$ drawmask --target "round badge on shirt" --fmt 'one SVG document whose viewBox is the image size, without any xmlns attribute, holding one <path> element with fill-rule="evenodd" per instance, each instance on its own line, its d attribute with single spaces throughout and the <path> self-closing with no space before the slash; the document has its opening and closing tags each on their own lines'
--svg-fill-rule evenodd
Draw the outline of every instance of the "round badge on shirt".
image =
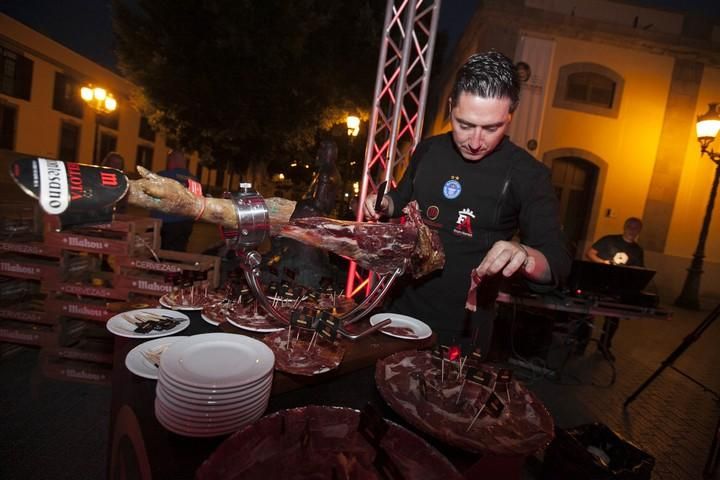
<svg viewBox="0 0 720 480">
<path fill-rule="evenodd" d="M 443 187 L 443 195 L 448 199 L 454 199 L 458 197 L 461 193 L 462 189 L 461 184 L 456 180 L 452 179 L 447 181 L 446 181 Z"/>
</svg>

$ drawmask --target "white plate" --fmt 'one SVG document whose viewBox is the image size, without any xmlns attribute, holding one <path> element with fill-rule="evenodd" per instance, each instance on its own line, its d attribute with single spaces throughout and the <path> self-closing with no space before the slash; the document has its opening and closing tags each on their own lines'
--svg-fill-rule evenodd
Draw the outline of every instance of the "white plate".
<svg viewBox="0 0 720 480">
<path fill-rule="evenodd" d="M 188 306 L 176 305 L 169 302 L 167 298 L 167 294 L 160 297 L 159 302 L 164 307 L 174 310 L 180 310 L 193 311 L 202 310 L 204 307 L 204 305 L 200 306 Z"/>
<path fill-rule="evenodd" d="M 220 322 L 218 322 L 205 315 L 204 313 L 201 313 L 201 318 L 206 322 L 214 326 L 219 326 Z"/>
<path fill-rule="evenodd" d="M 158 377 L 158 368 L 144 357 L 143 353 L 161 347 L 165 345 L 169 345 L 181 339 L 188 338 L 184 336 L 175 336 L 177 337 L 159 338 L 142 343 L 131 350 L 127 355 L 125 360 L 125 364 L 129 371 L 141 377 L 156 380 Z"/>
<path fill-rule="evenodd" d="M 216 388 L 200 387 L 180 381 L 170 376 L 166 371 L 160 370 L 159 372 L 158 381 L 178 392 L 193 398 L 203 398 L 223 396 L 224 397 L 230 397 L 240 395 L 249 390 L 260 386 L 269 381 L 272 382 L 272 378 L 273 371 L 269 372 L 255 381 L 246 383 L 242 385 L 224 388 Z"/>
<path fill-rule="evenodd" d="M 432 330 L 428 325 L 421 321 L 412 317 L 393 313 L 380 313 L 370 317 L 370 322 L 373 326 L 381 322 L 386 319 L 391 319 L 391 323 L 379 331 L 389 336 L 402 339 L 419 340 L 427 338 L 432 335 Z M 414 336 L 401 334 L 385 331 L 386 327 L 393 327 L 408 328 L 413 331 Z"/>
<path fill-rule="evenodd" d="M 116 335 L 131 338 L 155 338 L 169 336 L 179 332 L 187 328 L 190 324 L 190 320 L 188 316 L 182 313 L 171 310 L 155 308 L 128 311 L 111 317 L 106 324 L 107 330 Z M 134 331 L 136 327 L 132 324 L 123 318 L 123 315 L 135 315 L 139 313 L 151 313 L 157 315 L 165 315 L 181 321 L 180 323 L 171 329 L 160 331 L 151 331 L 147 333 L 139 333 Z"/>
<path fill-rule="evenodd" d="M 210 333 L 195 335 L 170 346 L 161 358 L 161 368 L 169 377 L 190 385 L 201 388 L 231 388 L 251 383 L 265 376 L 274 366 L 274 355 L 271 349 L 262 342 L 242 335 L 223 333 Z"/>
<path fill-rule="evenodd" d="M 272 385 L 273 377 L 269 375 L 259 382 L 237 390 L 228 391 L 222 390 L 208 390 L 201 393 L 196 390 L 191 389 L 187 389 L 184 385 L 172 382 L 161 370 L 159 377 L 159 384 L 162 388 L 175 396 L 188 402 L 197 403 L 207 403 L 211 402 L 224 403 L 236 402 L 241 401 Z"/>
<path fill-rule="evenodd" d="M 258 406 L 267 404 L 270 394 L 269 389 L 252 401 L 242 405 L 234 406 L 195 405 L 185 404 L 175 400 L 168 394 L 159 389 L 156 392 L 156 399 L 167 409 L 179 417 L 187 417 L 187 420 L 209 422 L 213 422 L 230 421 L 257 409 Z"/>
<path fill-rule="evenodd" d="M 206 426 L 186 423 L 166 414 L 162 406 L 158 409 L 156 401 L 155 415 L 160 424 L 168 430 L 177 434 L 190 437 L 212 437 L 224 435 L 237 431 L 244 426 L 262 417 L 265 410 L 262 406 L 253 414 L 238 420 L 238 423 L 226 427 Z"/>
<path fill-rule="evenodd" d="M 239 323 L 235 321 L 230 317 L 226 317 L 226 320 L 231 324 L 241 329 L 254 332 L 261 333 L 270 333 L 280 331 L 286 329 L 286 327 L 279 327 L 259 328 L 244 324 Z"/>
<path fill-rule="evenodd" d="M 173 402 L 189 409 L 196 410 L 218 409 L 218 411 L 232 409 L 241 409 L 258 402 L 262 398 L 269 395 L 273 385 L 269 384 L 243 398 L 230 400 L 231 399 L 214 399 L 206 400 L 194 399 L 179 395 L 176 392 L 160 384 L 156 390 L 157 395 L 163 395 L 169 404 Z"/>
</svg>

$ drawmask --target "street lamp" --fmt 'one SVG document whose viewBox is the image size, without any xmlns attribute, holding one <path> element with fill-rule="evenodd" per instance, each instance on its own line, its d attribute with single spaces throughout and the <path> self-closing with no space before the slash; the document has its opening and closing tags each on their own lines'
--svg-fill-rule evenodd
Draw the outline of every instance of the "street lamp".
<svg viewBox="0 0 720 480">
<path fill-rule="evenodd" d="M 345 186 L 349 184 L 352 171 L 352 166 L 355 162 L 352 162 L 352 152 L 354 144 L 354 139 L 358 136 L 360 129 L 360 117 L 350 115 L 346 119 L 347 131 L 349 143 L 348 144 L 347 159 L 343 181 L 344 185 Z"/>
<path fill-rule="evenodd" d="M 100 87 L 95 87 L 90 84 L 81 88 L 80 93 L 81 97 L 95 112 L 95 127 L 93 153 L 93 164 L 99 163 L 98 154 L 99 114 L 111 113 L 117 109 L 117 101 L 114 96 L 105 89 Z"/>
<path fill-rule="evenodd" d="M 696 310 L 700 309 L 699 298 L 700 279 L 702 272 L 705 244 L 707 239 L 720 177 L 720 152 L 716 152 L 708 147 L 716 138 L 720 129 L 720 111 L 717 103 L 710 103 L 708 112 L 698 117 L 696 127 L 697 137 L 700 144 L 701 155 L 706 154 L 715 165 L 715 173 L 697 246 L 686 277 L 681 294 L 675 301 L 675 305 Z"/>
</svg>

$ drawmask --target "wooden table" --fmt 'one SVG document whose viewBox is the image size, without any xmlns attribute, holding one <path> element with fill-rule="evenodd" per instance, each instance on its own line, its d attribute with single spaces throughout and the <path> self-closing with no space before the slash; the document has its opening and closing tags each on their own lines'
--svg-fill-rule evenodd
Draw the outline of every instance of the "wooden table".
<svg viewBox="0 0 720 480">
<path fill-rule="evenodd" d="M 115 342 L 110 435 L 107 478 L 112 479 L 191 479 L 200 465 L 227 436 L 205 439 L 181 437 L 164 429 L 154 417 L 155 381 L 136 377 L 125 368 L 125 355 L 141 341 L 118 337 Z M 345 340 L 346 354 L 340 367 L 336 370 L 312 377 L 302 377 L 275 371 L 269 411 L 301 406 L 311 403 L 347 406 L 357 408 L 372 400 L 379 401 L 372 379 L 372 368 L 378 359 L 403 350 L 429 348 L 434 342 L 434 337 L 423 340 L 403 340 L 376 333 L 353 342 Z M 179 335 L 189 335 L 218 331 L 218 328 L 203 321 L 198 312 L 189 312 L 192 324 Z M 249 334 L 231 325 L 223 325 L 222 331 Z"/>
</svg>

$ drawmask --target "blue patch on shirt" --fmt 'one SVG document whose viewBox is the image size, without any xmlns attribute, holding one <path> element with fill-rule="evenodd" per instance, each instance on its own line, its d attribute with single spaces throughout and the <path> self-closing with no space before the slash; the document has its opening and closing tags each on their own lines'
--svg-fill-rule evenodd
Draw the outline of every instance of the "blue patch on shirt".
<svg viewBox="0 0 720 480">
<path fill-rule="evenodd" d="M 443 187 L 443 195 L 448 199 L 454 199 L 458 197 L 461 193 L 462 189 L 461 184 L 456 180 L 453 179 L 446 182 Z"/>
</svg>

